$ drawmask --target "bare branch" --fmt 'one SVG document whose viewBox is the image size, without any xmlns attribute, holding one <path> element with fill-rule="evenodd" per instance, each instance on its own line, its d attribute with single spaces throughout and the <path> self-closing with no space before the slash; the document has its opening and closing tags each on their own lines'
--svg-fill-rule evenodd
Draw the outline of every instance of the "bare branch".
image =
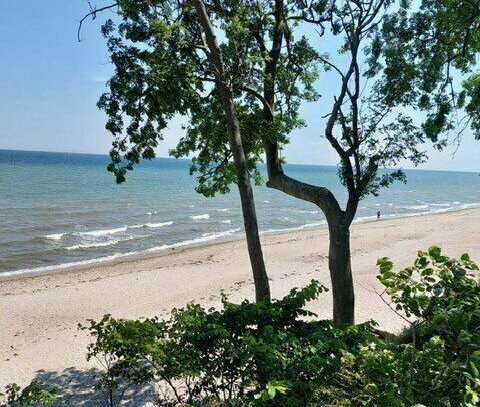
<svg viewBox="0 0 480 407">
<path fill-rule="evenodd" d="M 109 10 L 115 7 L 118 7 L 119 3 L 117 2 L 100 8 L 94 7 L 92 6 L 90 2 L 89 1 L 90 12 L 85 15 L 79 22 L 77 33 L 77 38 L 78 42 L 81 42 L 81 38 L 80 36 L 83 23 L 87 18 L 91 18 L 92 21 L 96 19 L 97 15 L 97 13 L 107 10 Z"/>
</svg>

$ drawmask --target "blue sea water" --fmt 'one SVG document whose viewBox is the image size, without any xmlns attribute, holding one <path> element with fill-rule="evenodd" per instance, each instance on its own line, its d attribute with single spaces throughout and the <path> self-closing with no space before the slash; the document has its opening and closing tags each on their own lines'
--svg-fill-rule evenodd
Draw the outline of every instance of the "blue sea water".
<svg viewBox="0 0 480 407">
<path fill-rule="evenodd" d="M 234 238 L 242 235 L 243 230 L 240 204 L 235 185 L 229 194 L 206 199 L 194 191 L 196 179 L 188 174 L 189 161 L 162 158 L 143 163 L 128 175 L 126 184 L 116 185 L 113 176 L 105 170 L 109 158 L 101 155 L 75 154 L 0 150 L 0 276 L 50 270 L 67 265 L 92 263 L 121 258 L 132 254 L 162 252 L 176 248 Z M 378 198 L 370 197 L 360 202 L 356 221 L 375 219 L 378 210 L 386 217 L 411 216 L 424 213 L 455 210 L 480 204 L 480 177 L 475 173 L 447 172 L 409 170 L 407 185 L 398 183 L 382 191 Z M 254 188 L 260 227 L 262 233 L 325 227 L 324 215 L 313 205 L 262 186 Z M 337 179 L 337 167 L 286 165 L 287 174 L 306 182 L 329 187 L 343 204 L 346 197 L 344 189 Z"/>
</svg>

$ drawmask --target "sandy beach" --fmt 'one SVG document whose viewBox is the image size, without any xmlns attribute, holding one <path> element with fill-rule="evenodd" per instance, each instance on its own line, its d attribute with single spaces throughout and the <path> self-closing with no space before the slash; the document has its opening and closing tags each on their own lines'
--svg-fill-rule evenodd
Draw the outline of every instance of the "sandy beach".
<svg viewBox="0 0 480 407">
<path fill-rule="evenodd" d="M 207 305 L 219 305 L 219 293 L 224 290 L 233 302 L 246 298 L 253 299 L 253 288 L 245 242 L 241 240 L 171 252 L 166 255 L 34 276 L 0 280 L 0 387 L 10 382 L 25 383 L 35 377 L 73 386 L 80 375 L 88 376 L 97 367 L 95 363 L 86 361 L 85 350 L 90 338 L 77 330 L 77 324 L 91 318 L 98 319 L 105 313 L 110 313 L 116 317 L 133 318 L 164 315 L 170 310 L 192 301 Z M 395 331 L 401 328 L 403 321 L 385 306 L 375 291 L 381 289 L 376 281 L 376 258 L 384 256 L 391 256 L 397 268 L 410 265 L 418 250 L 439 244 L 448 256 L 457 256 L 468 251 L 474 260 L 480 261 L 479 226 L 480 207 L 461 211 L 355 224 L 352 228 L 352 246 L 353 268 L 356 290 L 356 322 L 372 319 L 378 321 L 381 329 Z M 291 288 L 304 286 L 313 278 L 329 286 L 327 261 L 328 231 L 323 229 L 263 236 L 264 252 L 270 278 L 272 292 L 275 297 L 284 296 Z M 322 317 L 331 317 L 331 298 L 328 292 L 311 306 Z"/>
</svg>

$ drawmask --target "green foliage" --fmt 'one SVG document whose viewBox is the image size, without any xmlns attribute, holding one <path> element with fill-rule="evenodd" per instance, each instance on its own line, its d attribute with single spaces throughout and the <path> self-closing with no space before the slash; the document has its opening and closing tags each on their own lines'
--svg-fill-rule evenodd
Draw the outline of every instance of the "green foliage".
<svg viewBox="0 0 480 407">
<path fill-rule="evenodd" d="M 183 402 L 190 406 L 294 407 L 298 406 L 365 407 L 472 407 L 480 405 L 480 284 L 475 263 L 465 254 L 458 261 L 444 256 L 439 248 L 433 247 L 426 252 L 420 252 L 412 267 L 397 272 L 388 258 L 379 259 L 380 279 L 392 310 L 411 322 L 409 328 L 395 340 L 382 340 L 375 336 L 372 323 L 335 328 L 330 321 L 319 321 L 303 307 L 326 289 L 315 281 L 302 290 L 294 290 L 284 299 L 251 303 L 232 304 L 223 298 L 223 310 L 206 309 L 194 304 L 174 311 L 168 320 L 151 319 L 132 321 L 115 319 L 108 315 L 98 322 L 91 321 L 85 329 L 94 337 L 87 356 L 106 361 L 106 371 L 100 382 L 100 389 L 114 391 L 124 384 L 143 384 L 152 382 L 165 389 L 159 405 L 168 406 Z"/>
<path fill-rule="evenodd" d="M 55 388 L 49 388 L 39 381 L 32 381 L 31 383 L 22 389 L 20 386 L 14 383 L 7 385 L 5 390 L 5 394 L 0 393 L 0 407 L 24 407 L 44 405 L 52 404 L 57 399 L 57 392 Z"/>
<path fill-rule="evenodd" d="M 107 128 L 115 137 L 108 169 L 115 174 L 117 182 L 125 182 L 126 173 L 142 160 L 155 157 L 155 148 L 163 138 L 163 133 L 173 119 L 182 116 L 188 121 L 184 126 L 186 133 L 170 154 L 176 157 L 194 157 L 190 172 L 198 174 L 198 192 L 207 196 L 228 192 L 232 182 L 236 182 L 224 112 L 214 85 L 215 79 L 192 7 L 189 3 L 181 4 L 166 0 L 119 1 L 120 24 L 116 25 L 110 20 L 104 24 L 102 31 L 107 40 L 109 52 L 115 71 L 109 82 L 109 91 L 101 97 L 98 105 L 108 116 Z M 297 114 L 302 99 L 314 100 L 317 96 L 313 85 L 316 78 L 316 54 L 303 37 L 296 41 L 291 35 L 288 57 L 282 55 L 276 75 L 277 108 L 279 113 L 274 124 L 267 125 L 262 118 L 262 106 L 255 95 L 261 94 L 265 78 L 262 73 L 269 58 L 268 52 L 258 43 L 258 37 L 267 42 L 272 39 L 274 2 L 242 0 L 216 3 L 210 17 L 218 35 L 229 82 L 235 101 L 248 168 L 257 183 L 263 181 L 257 168 L 263 151 L 262 136 L 284 143 L 292 129 L 304 125 Z M 292 4 L 289 13 L 298 10 L 302 5 Z"/>
<path fill-rule="evenodd" d="M 330 322 L 305 320 L 315 316 L 303 308 L 307 302 L 316 298 L 326 288 L 313 281 L 309 286 L 299 291 L 294 290 L 285 298 L 268 302 L 232 304 L 223 299 L 223 310 L 206 310 L 198 305 L 189 305 L 184 309 L 174 310 L 170 319 L 166 321 L 155 319 L 136 321 L 117 320 L 107 316 L 99 322 L 91 322 L 87 329 L 96 339 L 89 348 L 89 356 L 112 361 L 109 370 L 104 378 L 104 385 L 111 389 L 112 384 L 125 380 L 132 383 L 143 383 L 154 381 L 169 388 L 164 400 L 169 406 L 181 402 L 196 406 L 220 403 L 226 406 L 292 406 L 307 405 L 315 399 L 316 388 L 331 381 L 342 365 L 342 357 L 349 352 L 357 353 L 361 346 L 376 340 L 372 333 L 370 324 L 349 327 L 342 330 L 335 329 Z"/>
<path fill-rule="evenodd" d="M 418 164 L 427 158 L 419 147 L 424 141 L 424 131 L 417 127 L 411 118 L 394 110 L 400 104 L 408 104 L 403 95 L 410 91 L 409 84 L 394 86 L 395 94 L 385 91 L 381 78 L 385 75 L 399 82 L 397 72 L 400 66 L 392 50 L 392 59 L 386 58 L 379 26 L 383 19 L 383 12 L 395 1 L 371 0 L 366 2 L 304 1 L 283 2 L 242 0 L 205 3 L 221 48 L 229 86 L 235 101 L 249 171 L 257 184 L 263 181 L 258 169 L 266 140 L 276 143 L 279 149 L 288 142 L 292 131 L 305 124 L 299 112 L 301 105 L 318 99 L 323 87 L 319 73 L 321 68 L 338 74 L 338 95 L 332 102 L 332 110 L 328 116 L 334 121 L 334 127 L 326 137 L 340 157 L 340 176 L 356 201 L 367 194 L 378 194 L 379 189 L 405 177 L 402 171 L 380 176 L 377 169 L 398 166 L 406 159 Z M 231 184 L 236 181 L 224 112 L 215 89 L 215 78 L 191 3 L 178 4 L 168 0 L 119 1 L 120 24 L 116 25 L 110 20 L 104 24 L 102 31 L 107 40 L 109 52 L 115 71 L 109 82 L 109 91 L 101 97 L 98 105 L 108 116 L 107 129 L 115 136 L 109 168 L 115 175 L 118 182 L 125 182 L 126 173 L 143 159 L 151 159 L 170 121 L 181 116 L 185 119 L 185 135 L 170 153 L 175 157 L 193 157 L 190 173 L 198 175 L 198 192 L 206 196 L 229 192 Z M 324 53 L 317 41 L 317 32 L 324 33 L 328 30 L 343 43 L 339 50 L 331 55 Z M 362 51 L 367 54 L 367 67 L 363 70 L 360 57 Z M 351 64 L 345 73 L 340 68 L 348 57 Z M 368 80 L 374 79 L 373 86 L 366 86 Z M 380 61 L 381 57 L 387 61 L 386 68 Z M 415 71 L 411 75 L 416 79 L 420 74 Z"/>
<path fill-rule="evenodd" d="M 377 45 L 372 51 L 370 61 L 372 69 L 377 71 L 385 65 L 383 84 L 381 88 L 388 100 L 401 100 L 405 106 L 414 106 L 428 113 L 423 128 L 426 136 L 441 145 L 441 136 L 451 130 L 463 131 L 469 124 L 478 140 L 480 136 L 480 115 L 477 56 L 480 51 L 480 2 L 476 0 L 423 0 L 401 2 L 398 10 L 386 16 Z M 454 114 L 457 109 L 464 109 L 467 115 L 463 123 L 456 123 Z"/>
<path fill-rule="evenodd" d="M 388 258 L 378 259 L 380 282 L 385 286 L 385 300 L 395 312 L 409 322 L 410 327 L 393 340 L 381 340 L 376 336 L 373 323 L 336 328 L 330 321 L 319 321 L 304 307 L 327 289 L 315 281 L 301 290 L 293 290 L 283 299 L 253 303 L 246 301 L 236 305 L 223 298 L 221 310 L 205 309 L 199 305 L 192 304 L 183 309 L 175 309 L 166 321 L 156 318 L 137 320 L 115 319 L 108 315 L 98 322 L 92 321 L 82 328 L 95 339 L 88 348 L 88 358 L 97 358 L 105 365 L 105 373 L 100 376 L 97 388 L 108 393 L 111 406 L 119 404 L 122 394 L 131 386 L 154 383 L 160 391 L 158 405 L 163 406 L 216 407 L 471 407 L 480 406 L 480 283 L 477 265 L 465 253 L 458 261 L 445 256 L 437 246 L 420 252 L 412 267 L 396 271 Z M 14 384 L 7 386 L 2 407 L 46 405 L 56 400 L 56 391 L 35 381 L 23 389 Z"/>
<path fill-rule="evenodd" d="M 423 404 L 427 406 L 479 406 L 480 382 L 479 370 L 480 363 L 480 285 L 477 265 L 471 261 L 467 254 L 462 255 L 459 261 L 443 255 L 439 247 L 431 247 L 428 252 L 420 251 L 413 266 L 397 272 L 393 271 L 393 265 L 387 258 L 379 259 L 380 273 L 379 278 L 397 311 L 415 318 L 410 327 L 400 338 L 400 343 L 392 345 L 388 348 L 398 356 L 384 367 L 395 368 L 398 379 L 392 381 L 400 385 L 396 397 L 403 397 L 407 402 Z"/>
</svg>

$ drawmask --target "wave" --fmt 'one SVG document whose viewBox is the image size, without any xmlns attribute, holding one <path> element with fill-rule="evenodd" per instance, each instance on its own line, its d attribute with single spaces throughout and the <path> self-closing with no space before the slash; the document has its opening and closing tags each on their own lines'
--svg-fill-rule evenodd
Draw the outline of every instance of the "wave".
<svg viewBox="0 0 480 407">
<path fill-rule="evenodd" d="M 229 211 L 229 208 L 223 208 L 221 209 L 215 209 L 215 211 L 220 212 L 225 212 Z"/>
<path fill-rule="evenodd" d="M 202 236 L 198 238 L 187 240 L 172 244 L 168 245 L 164 245 L 147 249 L 146 252 L 153 252 L 162 251 L 175 248 L 194 245 L 200 244 L 219 239 L 220 238 L 230 236 L 237 233 L 242 229 L 236 228 L 225 231 L 221 232 L 216 232 L 206 233 L 202 234 Z"/>
<path fill-rule="evenodd" d="M 142 251 L 136 251 L 123 253 L 119 253 L 97 258 L 40 267 L 1 272 L 0 277 L 7 277 L 25 274 L 33 274 L 52 271 L 72 267 L 85 266 L 113 261 L 123 258 L 149 253 L 160 252 L 176 248 L 197 245 L 213 241 L 232 236 L 242 230 L 237 228 L 221 232 L 217 232 L 207 233 L 197 238 L 178 242 L 172 244 L 155 247 Z M 382 215 L 382 219 L 387 219 L 409 217 L 419 216 L 429 214 L 451 212 L 469 208 L 480 207 L 480 202 L 464 204 L 460 207 L 443 207 L 436 210 L 421 212 L 416 212 L 397 214 L 390 214 Z M 269 229 L 261 232 L 261 234 L 268 234 L 318 228 L 326 225 L 326 220 L 305 224 L 300 226 L 280 229 Z M 376 216 L 367 216 L 354 219 L 356 223 L 375 221 Z M 52 239 L 60 240 L 65 233 L 47 235 Z M 104 242 L 105 246 L 116 244 L 116 239 L 108 242 Z M 85 248 L 81 245 L 77 245 L 77 248 Z M 70 246 L 69 249 L 74 250 L 75 246 Z M 138 236 L 133 237 L 138 239 Z"/>
<path fill-rule="evenodd" d="M 51 240 L 58 240 L 63 239 L 61 238 L 69 233 L 59 233 L 57 234 L 53 234 L 42 236 L 45 238 Z"/>
<path fill-rule="evenodd" d="M 127 226 L 124 227 L 111 229 L 94 230 L 90 231 L 78 232 L 66 232 L 54 234 L 45 235 L 43 237 L 49 240 L 60 240 L 66 236 L 101 236 L 118 233 L 123 232 L 127 230 Z"/>
<path fill-rule="evenodd" d="M 127 257 L 139 254 L 139 252 L 130 252 L 126 253 L 116 253 L 111 255 L 98 258 L 78 261 L 54 265 L 44 266 L 33 268 L 2 272 L 0 274 L 0 278 L 5 277 L 10 277 L 18 275 L 27 274 L 35 274 L 58 270 L 61 269 L 73 267 L 85 266 L 107 262 L 116 260 L 120 258 Z"/>
<path fill-rule="evenodd" d="M 221 223 L 226 224 L 231 224 L 232 222 L 229 218 L 228 220 L 224 220 L 220 221 Z"/>
<path fill-rule="evenodd" d="M 422 204 L 422 205 L 398 206 L 395 207 L 398 209 L 416 210 L 422 210 L 429 209 L 429 205 L 427 204 Z"/>
<path fill-rule="evenodd" d="M 169 226 L 173 224 L 173 221 L 167 221 L 169 222 L 153 223 L 147 223 L 142 225 L 132 226 L 131 228 L 143 227 L 150 228 L 157 228 L 167 226 Z"/>
<path fill-rule="evenodd" d="M 294 209 L 290 209 L 291 212 L 302 214 L 316 214 L 319 212 L 316 210 L 306 210 Z"/>
<path fill-rule="evenodd" d="M 150 223 L 134 225 L 127 226 L 116 228 L 77 232 L 66 232 L 46 235 L 41 237 L 50 240 L 60 240 L 66 236 L 91 236 L 96 237 L 119 233 L 124 232 L 131 229 L 146 228 L 157 228 L 172 225 L 174 221 L 167 221 L 169 222 L 154 223 Z"/>
<path fill-rule="evenodd" d="M 109 262 L 128 257 L 136 256 L 147 253 L 160 252 L 180 247 L 199 245 L 205 243 L 220 239 L 221 238 L 231 236 L 240 231 L 241 231 L 240 227 L 221 232 L 214 232 L 202 235 L 203 236 L 193 239 L 187 240 L 172 244 L 155 247 L 142 251 L 137 251 L 122 253 L 117 253 L 102 257 L 91 259 L 54 265 L 45 266 L 33 268 L 2 272 L 0 274 L 0 278 L 5 277 L 10 277 L 25 274 L 35 274 L 58 270 L 66 268 L 85 266 Z"/>
<path fill-rule="evenodd" d="M 319 227 L 324 226 L 327 224 L 325 220 L 322 220 L 322 221 L 304 224 L 300 226 L 287 228 L 273 229 L 268 229 L 260 232 L 260 234 L 269 234 L 283 232 L 294 231 L 298 231 L 306 229 L 313 229 Z"/>
<path fill-rule="evenodd" d="M 110 240 L 112 241 L 102 242 L 92 243 L 80 244 L 67 247 L 65 247 L 65 250 L 69 251 L 81 249 L 86 249 L 100 247 L 112 246 L 120 242 L 120 240 Z"/>
<path fill-rule="evenodd" d="M 79 232 L 75 232 L 71 233 L 71 235 L 76 236 L 101 236 L 119 233 L 124 232 L 129 228 L 126 226 L 123 227 L 110 229 L 93 230 L 91 231 Z"/>
<path fill-rule="evenodd" d="M 467 204 L 464 204 L 459 207 L 462 209 L 466 209 L 479 207 L 480 205 L 480 203 L 471 203 Z"/>
<path fill-rule="evenodd" d="M 210 215 L 208 214 L 201 214 L 203 215 L 198 215 L 190 216 L 190 219 L 197 220 L 205 219 L 209 219 L 210 217 Z"/>
<path fill-rule="evenodd" d="M 111 240 L 104 242 L 95 242 L 79 244 L 67 247 L 65 247 L 65 250 L 72 251 L 72 250 L 85 249 L 112 246 L 118 244 L 118 243 L 127 241 L 144 237 L 147 237 L 145 236 L 138 236 L 132 235 L 124 239 L 119 239 Z"/>
</svg>

